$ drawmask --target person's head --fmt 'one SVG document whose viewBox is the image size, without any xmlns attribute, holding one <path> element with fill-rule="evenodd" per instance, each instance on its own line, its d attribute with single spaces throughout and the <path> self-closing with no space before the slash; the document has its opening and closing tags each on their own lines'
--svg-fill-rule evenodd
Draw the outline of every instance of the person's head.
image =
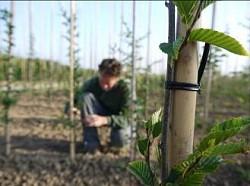
<svg viewBox="0 0 250 186">
<path fill-rule="evenodd" d="M 102 89 L 107 91 L 109 90 L 116 85 L 117 81 L 118 81 L 121 74 L 122 66 L 120 62 L 113 58 L 109 58 L 107 59 L 103 59 L 100 65 L 99 66 L 99 79 L 100 85 Z"/>
</svg>

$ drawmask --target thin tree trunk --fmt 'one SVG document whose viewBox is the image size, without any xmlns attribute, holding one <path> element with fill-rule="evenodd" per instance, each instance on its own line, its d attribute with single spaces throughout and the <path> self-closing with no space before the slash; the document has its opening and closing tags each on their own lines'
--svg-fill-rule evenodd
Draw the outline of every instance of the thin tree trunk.
<svg viewBox="0 0 250 186">
<path fill-rule="evenodd" d="M 75 43 L 75 25 L 76 7 L 76 2 L 74 1 L 70 1 L 70 13 L 71 17 L 70 32 L 70 120 L 73 125 L 70 132 L 70 157 L 73 162 L 75 159 L 75 141 L 76 139 L 74 121 L 74 116 L 73 112 L 74 104 L 74 69 L 75 57 L 74 53 Z"/>
<path fill-rule="evenodd" d="M 52 99 L 52 93 L 51 93 L 53 88 L 53 84 L 54 82 L 52 76 L 54 67 L 53 69 L 53 10 L 51 9 L 50 26 L 50 60 L 48 62 L 50 63 L 49 82 L 48 90 L 49 98 L 49 103 L 51 103 Z"/>
<path fill-rule="evenodd" d="M 168 172 L 167 159 L 168 159 L 167 154 L 167 141 L 168 127 L 170 119 L 171 99 L 172 95 L 170 90 L 166 89 L 165 88 L 165 92 L 164 111 L 163 120 L 161 144 L 162 159 L 161 176 L 161 181 L 165 186 L 166 178 L 168 176 Z M 175 7 L 172 1 L 170 1 L 166 4 L 168 8 L 168 15 L 169 19 L 168 30 L 169 35 L 168 36 L 168 42 L 170 43 L 174 42 L 175 38 Z M 166 75 L 166 80 L 169 81 L 173 80 L 173 77 L 174 63 L 171 67 L 172 61 L 172 60 L 171 56 L 168 56 L 167 68 Z"/>
<path fill-rule="evenodd" d="M 131 146 L 132 144 L 131 152 L 132 150 L 131 158 L 134 159 L 135 159 L 135 153 L 136 155 L 135 148 L 135 143 L 133 139 L 136 133 L 136 116 L 137 118 L 136 111 L 136 74 L 136 70 L 135 53 L 135 27 L 136 15 L 135 17 L 136 9 L 136 2 L 137 1 L 133 0 L 133 6 L 132 23 L 132 60 L 132 70 L 131 68 L 132 74 L 131 85 L 132 103 L 131 107 L 132 111 L 132 118 L 131 129 L 132 141 Z"/>
<path fill-rule="evenodd" d="M 12 46 L 13 40 L 13 33 L 8 35 L 9 45 L 8 46 L 8 59 L 6 79 L 7 83 L 6 98 L 9 98 L 11 93 L 11 87 L 12 71 L 11 64 L 12 54 L 13 44 Z M 9 156 L 11 152 L 11 127 L 9 121 L 9 108 L 8 106 L 5 110 L 5 116 L 6 120 L 5 129 L 6 148 L 6 156 Z M 9 19 L 10 23 L 10 25 L 13 25 L 14 13 L 14 5 L 15 7 L 14 1 L 11 1 L 10 4 L 10 11 L 12 15 L 11 15 Z"/>
<path fill-rule="evenodd" d="M 204 117 L 205 123 L 207 123 L 209 119 L 210 97 L 212 84 L 213 70 L 213 64 L 209 63 L 207 64 L 208 66 L 208 75 L 206 91 L 205 97 L 204 112 Z M 212 22 L 211 28 L 214 29 L 215 25 L 216 6 L 216 0 L 213 4 Z"/>
<path fill-rule="evenodd" d="M 194 91 L 176 90 L 172 90 L 173 95 L 172 110 L 171 120 L 168 131 L 168 169 L 174 166 L 184 159 L 193 152 L 193 147 L 194 127 L 195 121 L 196 97 L 197 93 Z M 179 58 L 175 63 L 175 71 L 174 80 L 178 82 L 197 83 L 197 77 L 198 65 L 197 60 L 198 56 L 197 51 L 197 44 L 194 42 L 190 43 L 187 43 L 180 52 Z M 187 31 L 182 23 L 178 17 L 178 35 L 183 36 L 185 35 Z"/>
<path fill-rule="evenodd" d="M 89 35 L 90 34 L 89 38 L 90 38 L 89 40 L 90 52 L 89 56 L 90 60 L 89 58 L 90 64 L 90 69 L 92 70 L 94 66 L 93 63 L 93 25 L 92 27 L 93 23 L 90 27 L 90 31 Z"/>
<path fill-rule="evenodd" d="M 147 119 L 148 115 L 148 107 L 149 91 L 149 79 L 150 63 L 150 44 L 151 28 L 151 1 L 149 1 L 148 8 L 148 30 L 147 45 L 146 62 L 146 74 L 145 72 L 146 82 L 145 95 L 144 110 L 145 108 L 144 113 L 145 119 Z"/>
<path fill-rule="evenodd" d="M 123 29 L 124 15 L 123 1 L 121 1 L 121 17 L 120 30 L 120 34 L 119 49 L 119 60 L 121 60 L 122 54 L 121 53 L 122 49 L 123 35 Z"/>
<path fill-rule="evenodd" d="M 32 9 L 31 7 L 32 5 L 30 0 L 28 3 L 28 12 L 29 16 L 28 17 L 29 21 L 28 19 L 29 27 L 29 55 L 27 63 L 27 80 L 28 82 L 32 82 L 32 72 L 31 61 L 33 57 L 34 53 L 34 51 L 33 44 L 34 46 L 32 27 Z"/>
</svg>

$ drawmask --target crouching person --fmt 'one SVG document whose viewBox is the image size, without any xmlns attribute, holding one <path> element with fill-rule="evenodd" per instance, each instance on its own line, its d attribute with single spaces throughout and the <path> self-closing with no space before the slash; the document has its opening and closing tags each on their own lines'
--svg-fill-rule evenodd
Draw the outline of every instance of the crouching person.
<svg viewBox="0 0 250 186">
<path fill-rule="evenodd" d="M 128 131 L 128 119 L 125 113 L 128 108 L 128 101 L 129 93 L 128 88 L 125 82 L 120 78 L 121 74 L 122 67 L 120 63 L 115 59 L 104 59 L 99 66 L 99 72 L 98 76 L 92 78 L 86 81 L 80 91 L 79 98 L 80 102 L 81 118 L 84 133 L 83 137 L 84 151 L 89 152 L 93 152 L 100 147 L 100 142 L 97 130 L 98 127 L 111 127 L 110 142 L 110 147 L 122 147 L 128 143 L 129 136 Z"/>
</svg>

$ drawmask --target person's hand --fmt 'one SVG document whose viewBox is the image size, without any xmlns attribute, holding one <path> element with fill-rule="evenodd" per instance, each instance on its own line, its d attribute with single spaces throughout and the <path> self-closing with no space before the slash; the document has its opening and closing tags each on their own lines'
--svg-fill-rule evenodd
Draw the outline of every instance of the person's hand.
<svg viewBox="0 0 250 186">
<path fill-rule="evenodd" d="M 85 126 L 92 127 L 99 127 L 107 125 L 108 121 L 107 117 L 98 115 L 93 114 L 95 115 L 89 115 L 85 117 L 83 121 L 85 125 Z"/>
<path fill-rule="evenodd" d="M 75 115 L 80 115 L 80 111 L 76 108 L 74 107 L 72 110 L 74 115 L 77 116 Z"/>
<path fill-rule="evenodd" d="M 74 107 L 72 110 L 73 115 L 76 117 L 76 116 L 80 116 L 80 110 L 78 110 L 78 109 Z M 70 110 L 69 109 L 65 112 L 65 116 L 70 117 Z"/>
</svg>

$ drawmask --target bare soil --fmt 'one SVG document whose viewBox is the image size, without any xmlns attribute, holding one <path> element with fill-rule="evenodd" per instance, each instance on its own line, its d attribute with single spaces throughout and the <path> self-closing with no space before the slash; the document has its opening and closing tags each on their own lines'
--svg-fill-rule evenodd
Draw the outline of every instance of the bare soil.
<svg viewBox="0 0 250 186">
<path fill-rule="evenodd" d="M 11 156 L 7 158 L 4 154 L 4 136 L 3 125 L 0 125 L 0 185 L 13 186 L 19 185 L 26 186 L 64 186 L 68 185 L 72 186 L 89 185 L 119 185 L 123 186 L 132 185 L 140 185 L 133 177 L 132 179 L 126 168 L 129 161 L 129 151 L 125 149 L 118 153 L 112 152 L 103 153 L 99 152 L 92 154 L 84 153 L 82 146 L 82 128 L 80 122 L 77 128 L 77 154 L 75 162 L 71 162 L 69 158 L 69 130 L 62 122 L 61 118 L 63 114 L 63 109 L 66 98 L 63 94 L 54 95 L 50 98 L 43 95 L 31 95 L 26 93 L 21 96 L 16 106 L 11 109 L 11 116 L 13 119 L 11 123 L 12 139 L 12 152 Z M 250 185 L 250 154 L 237 156 L 235 163 L 223 166 L 215 173 L 207 178 L 204 185 L 211 186 L 245 186 Z M 104 146 L 107 142 L 108 130 L 102 129 L 99 131 Z M 201 136 L 201 132 L 197 132 L 197 138 Z"/>
</svg>

